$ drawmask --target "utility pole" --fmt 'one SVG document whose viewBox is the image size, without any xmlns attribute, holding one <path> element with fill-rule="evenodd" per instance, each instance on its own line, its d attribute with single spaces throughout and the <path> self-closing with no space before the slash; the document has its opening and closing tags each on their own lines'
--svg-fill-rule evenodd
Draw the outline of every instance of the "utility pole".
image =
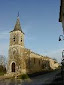
<svg viewBox="0 0 64 85">
<path fill-rule="evenodd" d="M 59 18 L 59 22 L 63 23 L 62 24 L 63 34 L 59 36 L 59 41 L 60 41 L 64 40 L 64 0 L 60 0 L 60 9 Z M 61 68 L 61 75 L 63 81 L 64 79 L 64 50 L 62 51 L 62 55 Z"/>
</svg>

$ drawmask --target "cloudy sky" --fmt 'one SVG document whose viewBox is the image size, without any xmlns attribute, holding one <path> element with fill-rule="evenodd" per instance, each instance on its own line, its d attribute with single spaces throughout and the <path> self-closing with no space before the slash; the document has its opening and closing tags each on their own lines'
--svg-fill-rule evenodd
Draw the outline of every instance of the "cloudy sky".
<svg viewBox="0 0 64 85">
<path fill-rule="evenodd" d="M 62 32 L 62 25 L 59 21 L 58 23 L 59 18 L 60 2 L 60 0 L 0 0 L 0 55 L 5 55 L 5 57 L 8 57 L 9 41 L 9 32 L 14 29 L 14 26 L 16 22 L 18 12 L 18 10 L 20 14 L 19 18 L 20 18 L 21 27 L 23 31 L 25 34 L 25 47 L 30 49 L 35 52 L 40 54 L 54 58 L 56 58 L 59 62 L 61 61 L 62 51 L 64 48 L 64 41 L 59 42 L 58 39 L 60 34 L 61 36 Z"/>
</svg>

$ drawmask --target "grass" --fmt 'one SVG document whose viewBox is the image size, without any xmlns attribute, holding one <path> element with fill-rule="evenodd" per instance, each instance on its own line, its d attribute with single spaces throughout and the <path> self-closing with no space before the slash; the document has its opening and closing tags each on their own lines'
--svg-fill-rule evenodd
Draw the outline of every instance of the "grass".
<svg viewBox="0 0 64 85">
<path fill-rule="evenodd" d="M 0 76 L 4 75 L 6 72 L 0 72 Z"/>
<path fill-rule="evenodd" d="M 0 66 L 0 76 L 5 74 L 6 72 L 6 67 L 5 67 L 1 65 Z"/>
<path fill-rule="evenodd" d="M 28 74 L 23 74 L 17 77 L 20 79 L 28 79 L 29 78 Z"/>
</svg>

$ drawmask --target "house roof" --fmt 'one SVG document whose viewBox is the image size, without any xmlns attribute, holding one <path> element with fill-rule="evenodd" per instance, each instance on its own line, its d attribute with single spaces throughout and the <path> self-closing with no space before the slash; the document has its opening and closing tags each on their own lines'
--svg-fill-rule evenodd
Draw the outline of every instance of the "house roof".
<svg viewBox="0 0 64 85">
<path fill-rule="evenodd" d="M 19 17 L 19 14 L 17 17 L 17 20 L 13 30 L 10 32 L 16 31 L 20 31 L 24 34 L 21 28 Z"/>
<path fill-rule="evenodd" d="M 13 31 L 18 31 L 18 30 L 22 32 L 21 26 L 20 23 L 19 17 L 17 17 L 17 20 Z"/>
</svg>

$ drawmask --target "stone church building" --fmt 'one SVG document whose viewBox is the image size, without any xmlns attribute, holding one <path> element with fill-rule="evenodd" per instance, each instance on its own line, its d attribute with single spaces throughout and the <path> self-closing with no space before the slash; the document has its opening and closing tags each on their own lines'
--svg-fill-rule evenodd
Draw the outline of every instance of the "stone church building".
<svg viewBox="0 0 64 85">
<path fill-rule="evenodd" d="M 24 43 L 24 31 L 23 33 L 22 29 L 20 25 L 19 17 L 18 15 L 17 20 L 14 28 L 10 33 L 10 38 L 9 51 L 8 60 L 7 69 L 7 73 L 18 73 L 22 74 L 27 73 L 33 73 L 41 71 L 45 69 L 50 69 L 50 68 L 54 69 L 58 67 L 60 65 L 56 62 L 55 64 L 54 61 L 54 60 L 50 58 L 43 56 L 33 52 L 29 49 L 25 48 Z"/>
</svg>

